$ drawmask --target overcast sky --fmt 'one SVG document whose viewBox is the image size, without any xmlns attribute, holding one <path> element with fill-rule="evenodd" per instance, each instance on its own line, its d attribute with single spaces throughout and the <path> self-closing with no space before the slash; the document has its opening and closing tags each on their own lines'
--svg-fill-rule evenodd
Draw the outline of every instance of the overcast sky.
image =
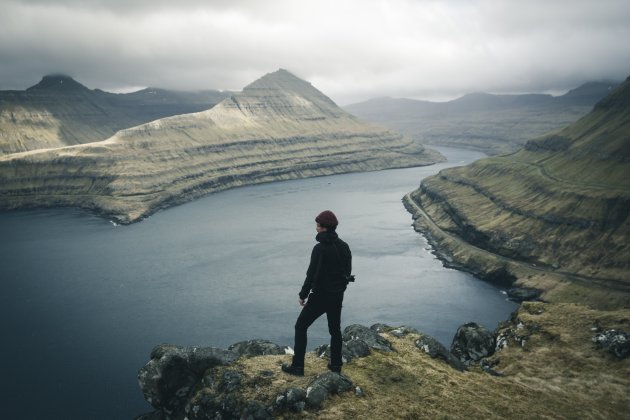
<svg viewBox="0 0 630 420">
<path fill-rule="evenodd" d="M 47 73 L 65 73 L 89 87 L 119 92 L 149 86 L 177 89 L 216 89 L 239 90 L 264 74 L 283 68 L 306 80 L 342 105 L 380 96 L 441 100 L 476 91 L 497 93 L 544 92 L 560 93 L 589 80 L 624 80 L 630 73 L 630 0 L 449 0 L 445 1 L 417 0 L 122 0 L 0 0 L 0 89 L 23 89 L 36 83 Z"/>
</svg>

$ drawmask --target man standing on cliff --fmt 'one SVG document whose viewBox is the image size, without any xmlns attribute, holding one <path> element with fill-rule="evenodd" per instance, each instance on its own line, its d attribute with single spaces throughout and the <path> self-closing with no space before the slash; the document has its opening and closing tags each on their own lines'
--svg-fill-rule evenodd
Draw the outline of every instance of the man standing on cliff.
<svg viewBox="0 0 630 420">
<path fill-rule="evenodd" d="M 281 369 L 287 373 L 300 376 L 304 376 L 304 362 L 307 343 L 307 330 L 312 323 L 326 312 L 331 342 L 331 359 L 328 369 L 334 372 L 341 372 L 342 362 L 341 350 L 342 346 L 341 323 L 341 312 L 344 293 L 351 278 L 352 258 L 350 249 L 347 243 L 340 239 L 336 232 L 338 221 L 334 213 L 330 209 L 322 212 L 315 218 L 317 235 L 316 239 L 318 243 L 313 248 L 309 265 L 304 283 L 299 294 L 299 303 L 303 308 L 295 324 L 295 336 L 294 355 L 291 365 L 283 364 Z"/>
</svg>

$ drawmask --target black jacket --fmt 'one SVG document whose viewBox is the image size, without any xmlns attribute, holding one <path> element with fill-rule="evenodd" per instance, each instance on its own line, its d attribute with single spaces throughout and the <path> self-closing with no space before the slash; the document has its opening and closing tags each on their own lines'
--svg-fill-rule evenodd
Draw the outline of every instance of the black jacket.
<svg viewBox="0 0 630 420">
<path fill-rule="evenodd" d="M 317 292 L 330 292 L 335 293 L 345 291 L 347 284 L 346 276 L 350 275 L 352 270 L 352 257 L 349 245 L 339 238 L 336 232 L 332 231 L 325 231 L 317 234 L 316 239 L 319 243 L 315 245 L 312 251 L 310 263 L 306 274 L 306 278 L 299 294 L 300 299 L 306 299 L 310 291 Z"/>
</svg>

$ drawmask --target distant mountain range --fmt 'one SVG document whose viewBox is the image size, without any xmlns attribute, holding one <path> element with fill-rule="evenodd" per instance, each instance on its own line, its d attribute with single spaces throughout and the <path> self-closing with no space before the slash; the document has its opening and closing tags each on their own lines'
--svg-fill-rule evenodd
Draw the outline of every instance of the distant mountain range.
<svg viewBox="0 0 630 420">
<path fill-rule="evenodd" d="M 78 137 L 75 141 L 83 144 L 0 155 L 0 209 L 32 207 L 75 206 L 89 209 L 123 223 L 137 221 L 161 208 L 184 202 L 208 193 L 242 185 L 338 173 L 424 165 L 444 159 L 439 153 L 428 150 L 399 134 L 360 120 L 344 111 L 316 88 L 285 70 L 279 70 L 263 77 L 205 111 L 168 117 L 122 130 L 105 140 L 89 143 Z M 120 115 L 109 106 L 105 114 L 93 98 L 115 98 L 113 96 L 87 90 L 69 79 L 45 79 L 36 91 L 62 90 L 70 99 L 52 102 L 70 107 L 72 116 L 60 124 L 57 118 L 60 114 L 43 107 L 39 114 L 45 123 L 39 124 L 34 118 L 12 121 L 11 111 L 4 118 L 10 128 L 25 128 L 19 136 L 13 131 L 7 132 L 13 141 L 50 136 L 50 147 L 64 137 L 55 135 L 57 129 L 70 127 L 76 137 L 84 133 L 89 125 L 104 121 L 103 115 Z M 146 96 L 153 97 L 150 90 L 123 97 L 132 104 L 146 104 Z M 159 107 L 160 101 L 148 101 Z M 51 120 L 60 125 L 50 127 Z"/>
<path fill-rule="evenodd" d="M 408 135 L 422 143 L 446 146 L 461 147 L 483 151 L 490 154 L 514 152 L 524 145 L 527 140 L 543 135 L 572 123 L 591 110 L 594 104 L 613 90 L 620 83 L 616 82 L 589 82 L 561 96 L 555 96 L 544 94 L 498 95 L 483 93 L 473 93 L 448 102 L 434 102 L 408 99 L 378 98 L 346 106 L 345 109 L 363 119 L 378 123 Z"/>
<path fill-rule="evenodd" d="M 110 137 L 117 131 L 164 117 L 205 110 L 210 108 L 232 94 L 214 90 L 193 92 L 175 91 L 153 88 L 144 89 L 133 93 L 121 94 L 108 93 L 98 89 L 91 90 L 66 75 L 47 75 L 37 84 L 23 91 L 0 91 L 0 154 L 5 154 L 47 148 L 53 148 L 104 140 Z"/>
<path fill-rule="evenodd" d="M 439 227 L 473 245 L 503 257 L 535 265 L 542 274 L 564 273 L 574 280 L 588 279 L 586 283 L 598 283 L 614 289 L 630 290 L 630 77 L 622 85 L 596 104 L 590 113 L 564 129 L 530 141 L 518 153 L 483 159 L 465 167 L 446 170 L 423 181 L 413 198 Z"/>
</svg>

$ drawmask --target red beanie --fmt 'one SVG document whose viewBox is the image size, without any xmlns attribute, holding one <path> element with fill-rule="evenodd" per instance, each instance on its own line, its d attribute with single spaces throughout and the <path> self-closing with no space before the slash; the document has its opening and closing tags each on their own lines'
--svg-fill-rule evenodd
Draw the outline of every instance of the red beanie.
<svg viewBox="0 0 630 420">
<path fill-rule="evenodd" d="M 338 221 L 335 215 L 332 211 L 328 210 L 326 210 L 322 212 L 315 218 L 315 221 L 324 227 L 328 227 L 333 228 L 337 226 L 338 225 Z"/>
</svg>

